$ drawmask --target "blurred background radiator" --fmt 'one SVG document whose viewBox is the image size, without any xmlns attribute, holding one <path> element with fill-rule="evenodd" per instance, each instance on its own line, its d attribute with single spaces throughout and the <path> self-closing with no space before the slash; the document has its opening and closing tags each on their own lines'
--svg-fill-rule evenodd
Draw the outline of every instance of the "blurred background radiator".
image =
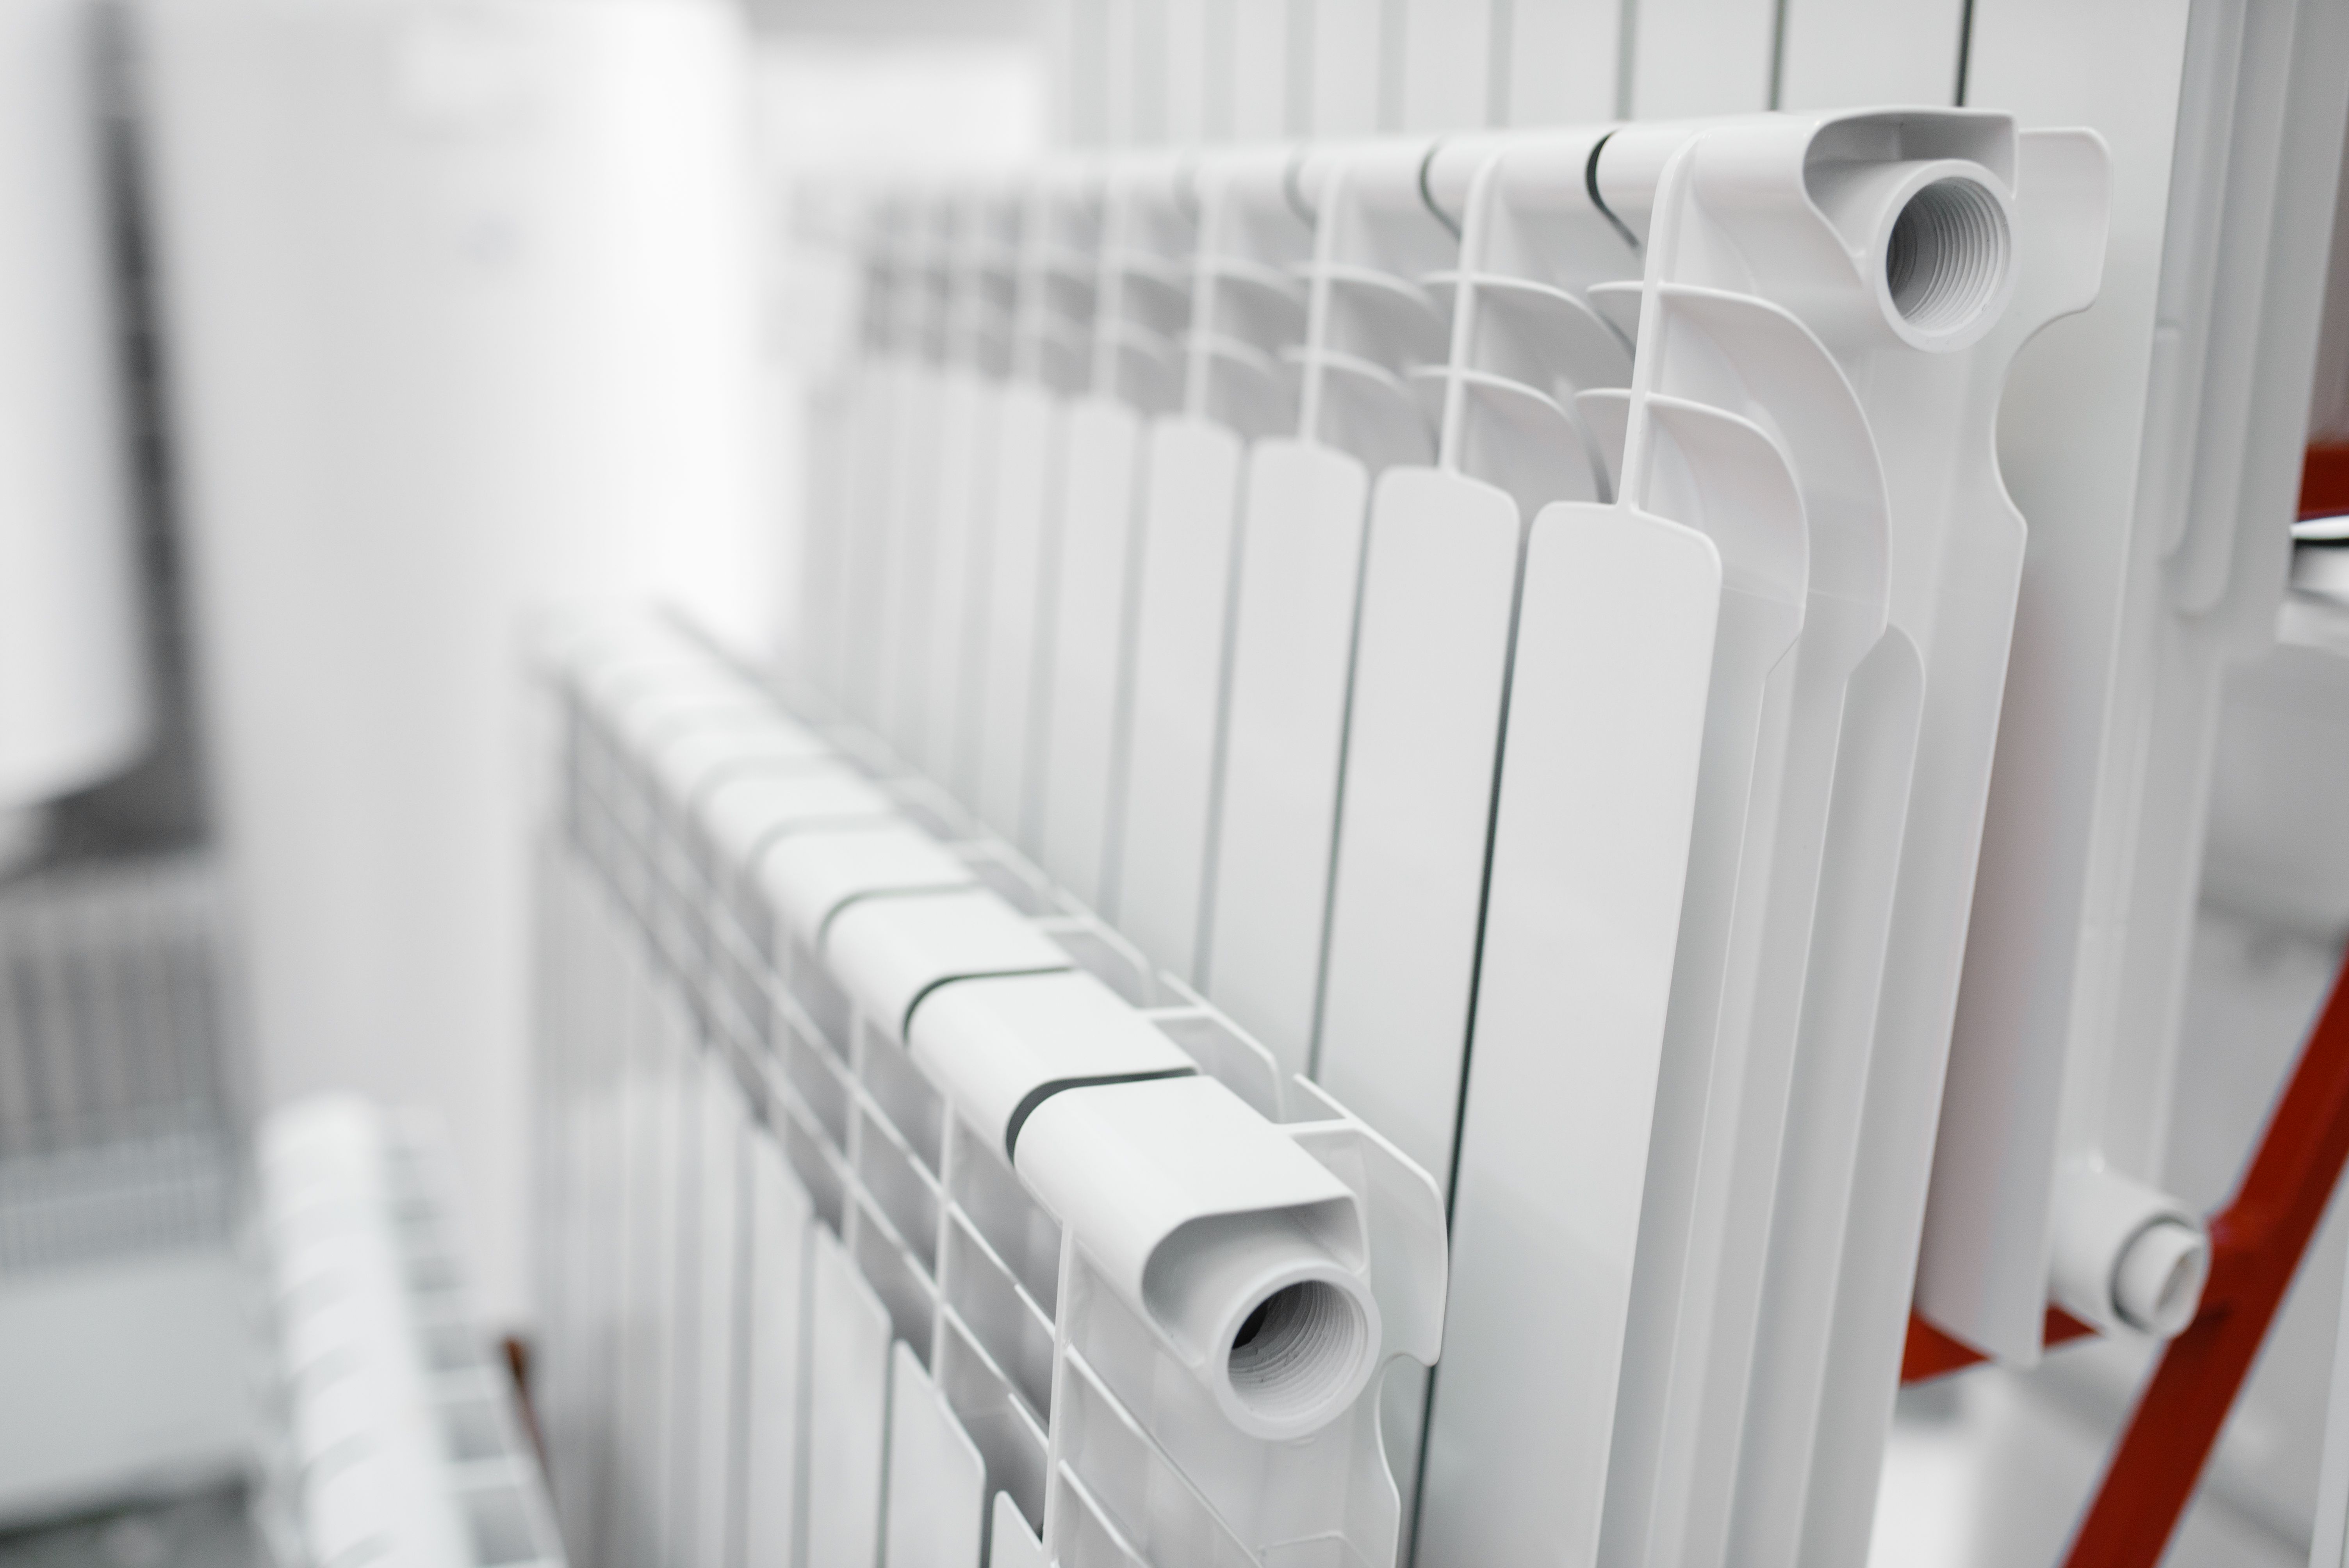
<svg viewBox="0 0 2349 1568">
<path fill-rule="evenodd" d="M 0 1507 L 17 1519 L 109 1499 L 126 1485 L 171 1487 L 241 1475 L 253 1435 L 245 1406 L 243 1291 L 233 1246 L 246 1121 L 220 993 L 223 933 L 217 878 L 201 860 L 182 857 L 20 877 L 0 899 L 0 1395 L 18 1416 L 6 1424 Z"/>
</svg>

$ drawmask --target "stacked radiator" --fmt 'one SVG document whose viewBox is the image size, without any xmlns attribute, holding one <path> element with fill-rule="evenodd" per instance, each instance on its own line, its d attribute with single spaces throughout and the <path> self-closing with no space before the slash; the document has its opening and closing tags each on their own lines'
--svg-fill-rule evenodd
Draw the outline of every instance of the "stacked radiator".
<svg viewBox="0 0 2349 1568">
<path fill-rule="evenodd" d="M 933 791 L 861 766 L 706 652 L 656 625 L 581 634 L 562 660 L 564 810 L 545 865 L 551 1056 L 544 1077 L 548 1428 L 559 1506 L 574 1554 L 595 1562 L 979 1563 L 1131 1562 L 1392 1561 L 1401 1541 L 1397 1490 L 1380 1444 L 1380 1375 L 1393 1360 L 1433 1361 L 1443 1313 L 1443 1213 L 1433 1182 L 1394 1150 L 1074 909 L 993 845 L 958 840 Z"/>
<path fill-rule="evenodd" d="M 2092 300 L 2102 263 L 2106 160 L 2094 137 L 1924 108 L 1064 162 L 992 181 L 867 191 L 862 349 L 822 402 L 804 612 L 788 686 L 800 721 L 671 635 L 583 632 L 559 654 L 564 801 L 547 858 L 553 1448 L 566 1527 L 616 1562 L 873 1563 L 1054 1562 L 1859 1563 L 1905 1325 L 2024 546 L 1992 443 L 2011 358 L 2044 324 Z M 2168 1286 L 2117 1227 L 2105 1279 Z M 1242 1370 L 1260 1336 L 1280 1336 L 1276 1382 Z M 2168 1300 L 2103 1302 L 2119 1322 Z"/>
<path fill-rule="evenodd" d="M 269 1406 L 258 1473 L 261 1520 L 281 1561 L 321 1565 L 369 1562 L 393 1568 L 562 1568 L 564 1557 L 507 1367 L 493 1362 L 472 1311 L 446 1134 L 428 1118 L 388 1113 L 355 1097 L 329 1096 L 298 1102 L 272 1115 L 257 1139 L 256 1266 L 269 1333 L 264 1381 Z"/>
<path fill-rule="evenodd" d="M 179 858 L 49 872 L 12 885 L 0 899 L 0 1280 L 119 1255 L 222 1245 L 230 1233 L 238 1137 L 235 1087 L 229 1079 L 217 971 L 222 916 L 215 872 L 201 860 Z"/>
<path fill-rule="evenodd" d="M 201 856 L 175 855 L 56 867 L 12 881 L 0 892 L 0 1521 L 9 1524 L 79 1511 L 133 1490 L 211 1484 L 241 1470 L 254 1437 L 244 1384 L 243 1289 L 233 1245 L 245 1127 L 220 984 L 223 918 L 217 870 Z"/>
</svg>

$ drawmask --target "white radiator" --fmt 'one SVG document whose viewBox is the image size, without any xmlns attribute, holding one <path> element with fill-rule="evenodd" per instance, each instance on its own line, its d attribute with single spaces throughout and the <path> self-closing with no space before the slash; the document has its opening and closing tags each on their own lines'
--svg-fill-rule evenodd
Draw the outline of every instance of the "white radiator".
<svg viewBox="0 0 2349 1568">
<path fill-rule="evenodd" d="M 577 632 L 559 650 L 564 803 L 546 855 L 550 1429 L 569 1538 L 630 1562 L 1063 1563 L 1860 1562 L 1899 1359 L 2024 542 L 1991 442 L 2010 359 L 2044 323 L 2092 301 L 2101 266 L 2106 160 L 2096 139 L 1977 112 L 1913 109 L 1077 160 L 959 188 L 914 181 L 866 192 L 863 348 L 831 402 L 794 718 L 673 634 Z M 1279 1332 L 1302 1391 L 1250 1394 L 1252 1335 Z"/>
<path fill-rule="evenodd" d="M 2025 537 L 1991 452 L 2009 360 L 2045 322 L 2091 302 L 2101 266 L 2106 158 L 2096 139 L 1982 113 L 1919 109 L 1095 160 L 948 193 L 911 182 L 874 194 L 864 252 L 866 331 L 809 548 L 812 676 L 850 718 L 936 777 L 1066 891 L 1436 1175 L 1450 1214 L 1451 1310 L 1431 1398 L 1393 1384 L 1390 1428 L 1423 1561 L 1858 1562 L 1898 1369 Z"/>
<path fill-rule="evenodd" d="M 2181 1037 L 2209 817 L 2226 809 L 2225 686 L 2274 645 L 2304 442 L 2339 434 L 2338 222 L 2349 18 L 2323 4 L 1957 0 L 1308 0 L 1271 6 L 1217 0 L 1060 0 L 1050 8 L 1061 129 L 1071 143 L 1216 159 L 1234 139 L 1431 135 L 1464 142 L 1492 128 L 1619 124 L 1628 137 L 1673 117 L 1911 104 L 2006 110 L 2023 126 L 2091 128 L 2111 152 L 2107 253 L 2093 306 L 2021 357 L 1995 436 L 2005 485 L 2030 522 L 1960 989 L 1943 1088 L 1938 1055 L 1897 1095 L 1940 1101 L 1931 1192 L 1915 1291 L 1920 1314 L 2012 1367 L 2037 1364 L 2050 1301 L 2109 1332 L 2137 1333 L 2149 1317 L 2114 1308 L 2106 1267 L 2116 1238 L 2152 1222 L 2171 1237 L 2175 1283 L 2192 1284 L 2174 1144 L 2209 1134 Z M 1902 1031 L 1939 1041 L 1943 1002 L 1928 998 Z M 2297 845 L 2322 830 L 2297 817 L 2277 824 Z M 1299 1002 L 1231 979 L 1294 1016 Z M 2228 882 L 2223 849 L 2209 880 Z"/>
<path fill-rule="evenodd" d="M 445 1130 L 430 1117 L 387 1112 L 355 1096 L 326 1096 L 295 1103 L 271 1115 L 258 1136 L 254 1260 L 259 1321 L 267 1330 L 262 1380 L 271 1403 L 255 1478 L 263 1484 L 256 1515 L 281 1557 L 320 1565 L 367 1562 L 398 1568 L 562 1568 L 564 1556 L 508 1368 L 498 1362 L 473 1314 L 468 1269 L 459 1240 L 454 1165 Z"/>
<path fill-rule="evenodd" d="M 246 1380 L 242 1271 L 233 1245 L 242 1185 L 242 1099 L 220 985 L 222 916 L 215 867 L 198 856 L 56 867 L 0 888 L 0 1520 L 11 1523 L 68 1512 L 139 1491 L 214 1483 L 243 1470 L 254 1435 Z"/>
<path fill-rule="evenodd" d="M 947 826 L 952 807 L 915 780 L 868 769 L 679 634 L 645 625 L 577 635 L 553 669 L 563 709 L 562 808 L 543 856 L 548 1058 L 543 1063 L 543 1299 L 550 1310 L 543 1405 L 565 1534 L 581 1560 L 611 1563 L 1392 1562 L 1402 1522 L 1379 1419 L 1390 1365 L 1433 1360 L 1444 1311 L 1443 1208 L 1434 1182 L 1394 1149 L 1050 891 L 1004 851 Z"/>
</svg>

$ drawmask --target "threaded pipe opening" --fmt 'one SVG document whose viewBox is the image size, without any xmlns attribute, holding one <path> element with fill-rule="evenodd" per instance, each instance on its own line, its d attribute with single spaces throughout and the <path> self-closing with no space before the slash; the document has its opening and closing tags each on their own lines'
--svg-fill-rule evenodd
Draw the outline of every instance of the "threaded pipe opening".
<svg viewBox="0 0 2349 1568">
<path fill-rule="evenodd" d="M 1365 1350 L 1369 1326 L 1358 1304 L 1345 1292 L 1324 1281 L 1309 1280 L 1288 1284 L 1267 1296 L 1242 1321 L 1228 1353 L 1227 1368 L 1233 1392 L 1246 1407 L 1267 1422 L 1284 1423 L 1310 1417 L 1333 1393 L 1344 1389 Z"/>
<path fill-rule="evenodd" d="M 1933 181 L 1913 194 L 1894 221 L 1885 254 L 1885 278 L 1892 304 L 1902 318 L 1920 332 L 1939 335 L 1955 332 L 1971 324 L 1996 295 L 2008 266 L 2011 240 L 2004 212 L 1992 194 L 1973 180 L 1952 176 Z"/>
</svg>

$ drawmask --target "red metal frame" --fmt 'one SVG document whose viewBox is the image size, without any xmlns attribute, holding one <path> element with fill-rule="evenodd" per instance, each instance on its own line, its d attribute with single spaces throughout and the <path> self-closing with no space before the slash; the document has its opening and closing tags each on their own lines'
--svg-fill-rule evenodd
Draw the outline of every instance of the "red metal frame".
<svg viewBox="0 0 2349 1568">
<path fill-rule="evenodd" d="M 2302 519 L 2349 514 L 2349 443 L 2333 442 L 2311 445 L 2305 454 L 2299 514 Z"/>
<path fill-rule="evenodd" d="M 2208 1223 L 2213 1249 L 2210 1274 L 2195 1322 L 2168 1346 L 2133 1413 L 2071 1547 L 2065 1568 L 2156 1568 L 2349 1158 L 2349 961 L 2344 963 L 2234 1196 Z M 2349 514 L 2349 442 L 2309 447 L 2300 500 L 2301 518 Z M 1930 1379 L 1982 1361 L 1984 1357 L 1911 1312 L 1901 1374 L 1904 1383 Z M 2052 1346 L 2095 1331 L 2051 1305 L 2044 1338 Z"/>
<path fill-rule="evenodd" d="M 2140 1398 L 2066 1558 L 2067 1568 L 2155 1568 L 2189 1501 L 2230 1410 L 2349 1158 L 2349 965 L 2344 965 L 2233 1197 L 2209 1222 L 2213 1264 L 2197 1318 L 2164 1349 L 2158 1369 Z M 1912 1313 L 1902 1368 L 1903 1381 L 1925 1380 L 1980 1361 L 1984 1357 Z M 2050 1346 L 2094 1331 L 2053 1307 L 2046 1326 Z"/>
</svg>

